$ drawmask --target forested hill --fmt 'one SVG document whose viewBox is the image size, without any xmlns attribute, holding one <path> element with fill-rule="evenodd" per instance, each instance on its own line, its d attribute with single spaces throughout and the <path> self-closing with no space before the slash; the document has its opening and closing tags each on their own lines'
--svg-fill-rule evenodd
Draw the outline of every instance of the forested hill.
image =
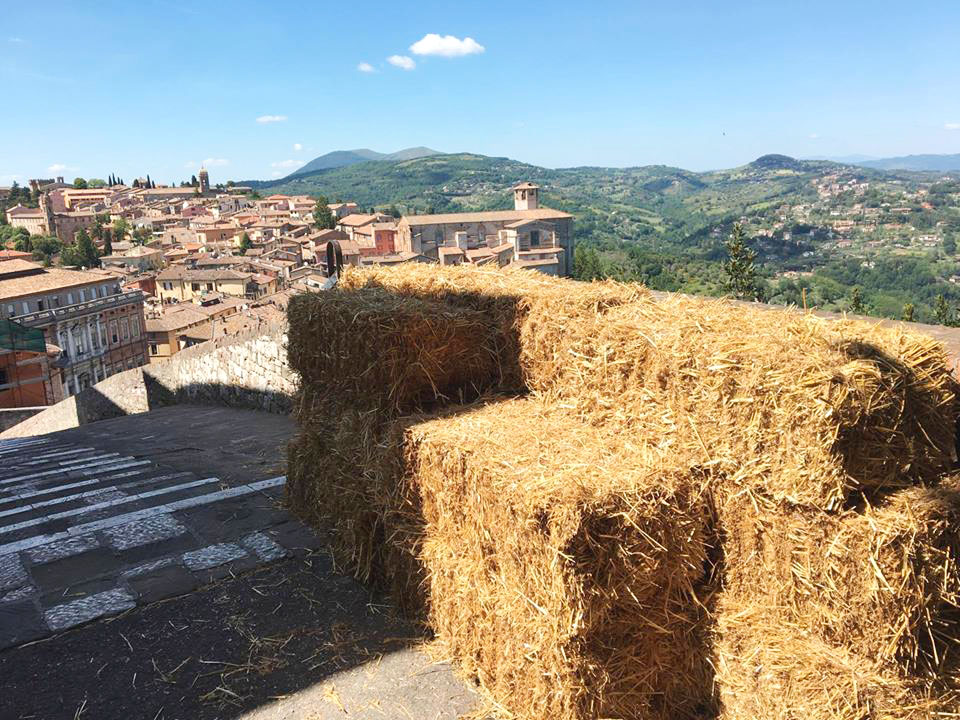
<svg viewBox="0 0 960 720">
<path fill-rule="evenodd" d="M 548 169 L 509 159 L 470 154 L 450 154 L 392 162 L 363 162 L 269 182 L 245 182 L 263 195 L 274 193 L 323 195 L 332 200 L 356 201 L 364 208 L 395 209 L 407 214 L 513 207 L 509 186 L 526 179 L 542 185 L 542 204 L 574 213 L 576 242 L 595 253 L 588 274 L 640 280 L 658 289 L 721 294 L 724 241 L 735 221 L 743 221 L 772 301 L 801 303 L 801 289 L 806 287 L 808 301 L 829 310 L 850 309 L 852 286 L 861 286 L 862 311 L 897 317 L 912 303 L 917 320 L 933 320 L 937 294 L 960 305 L 960 266 L 955 255 L 955 234 L 960 232 L 960 175 L 865 168 L 826 161 L 798 160 L 782 155 L 766 155 L 738 168 L 699 173 L 668 166 L 624 168 L 587 167 Z"/>
</svg>

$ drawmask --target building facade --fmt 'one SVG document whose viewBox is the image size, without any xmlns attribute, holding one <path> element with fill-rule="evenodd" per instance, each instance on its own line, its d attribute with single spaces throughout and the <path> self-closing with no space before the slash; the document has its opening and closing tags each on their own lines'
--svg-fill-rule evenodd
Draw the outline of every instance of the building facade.
<svg viewBox="0 0 960 720">
<path fill-rule="evenodd" d="M 397 223 L 396 252 L 411 252 L 440 260 L 440 247 L 459 248 L 465 252 L 484 248 L 494 250 L 506 244 L 514 245 L 514 262 L 556 275 L 568 275 L 572 269 L 573 251 L 573 218 L 571 214 L 539 205 L 539 186 L 529 183 L 521 183 L 513 188 L 515 210 L 405 216 Z M 554 258 L 555 267 L 547 268 L 549 262 L 542 262 L 547 257 Z M 452 258 L 455 254 L 445 253 L 445 260 Z"/>
<path fill-rule="evenodd" d="M 115 277 L 94 271 L 83 272 L 43 267 L 20 260 L 0 264 L 0 318 L 11 320 L 24 327 L 42 330 L 47 343 L 60 349 L 62 353 L 59 363 L 64 396 L 69 396 L 120 371 L 147 364 L 143 293 L 137 290 L 124 292 Z"/>
</svg>

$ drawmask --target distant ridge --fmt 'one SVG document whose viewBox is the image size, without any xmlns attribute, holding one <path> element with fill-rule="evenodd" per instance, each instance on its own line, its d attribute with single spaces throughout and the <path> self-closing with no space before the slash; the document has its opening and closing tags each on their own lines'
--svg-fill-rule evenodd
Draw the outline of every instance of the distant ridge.
<svg viewBox="0 0 960 720">
<path fill-rule="evenodd" d="M 855 163 L 861 166 L 882 170 L 940 171 L 960 171 L 960 154 L 921 154 L 878 159 Z"/>
<path fill-rule="evenodd" d="M 382 153 L 365 148 L 350 150 L 343 150 L 330 152 L 315 158 L 286 177 L 293 177 L 329 169 L 338 168 L 360 163 L 373 161 L 394 162 L 409 160 L 443 154 L 429 148 L 420 146 L 408 148 L 392 153 Z"/>
</svg>

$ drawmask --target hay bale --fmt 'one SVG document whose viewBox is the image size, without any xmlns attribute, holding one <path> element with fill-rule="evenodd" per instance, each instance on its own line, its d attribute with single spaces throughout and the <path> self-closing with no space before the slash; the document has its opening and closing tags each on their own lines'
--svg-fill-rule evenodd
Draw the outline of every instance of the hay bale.
<svg viewBox="0 0 960 720">
<path fill-rule="evenodd" d="M 672 457 L 647 438 L 613 438 L 535 400 L 515 399 L 467 408 L 433 419 L 409 418 L 397 423 L 403 446 L 404 480 L 395 514 L 409 516 L 394 525 L 413 529 L 400 544 L 423 569 L 428 591 L 430 625 L 460 663 L 502 707 L 522 718 L 694 718 L 710 711 L 713 691 L 705 641 L 706 612 L 698 598 L 708 565 L 708 510 L 703 490 L 708 481 L 690 458 Z"/>
<path fill-rule="evenodd" d="M 467 268 L 412 267 L 350 271 L 343 282 L 350 287 L 374 285 L 411 297 L 427 298 L 491 313 L 503 338 L 498 344 L 499 353 L 516 353 L 516 372 L 525 387 L 575 411 L 591 423 L 631 427 L 648 425 L 648 416 L 656 412 L 665 427 L 691 428 L 687 440 L 734 482 L 750 487 L 761 499 L 836 510 L 865 490 L 902 486 L 936 478 L 951 462 L 954 438 L 954 380 L 942 345 L 926 337 L 859 323 L 830 321 L 793 311 L 752 308 L 743 304 L 674 295 L 659 298 L 617 284 L 584 284 Z M 501 366 L 510 367 L 510 357 L 502 357 Z"/>
<path fill-rule="evenodd" d="M 392 412 L 411 411 L 425 404 L 476 397 L 480 388 L 497 380 L 497 354 L 490 346 L 493 336 L 489 320 L 480 312 L 402 297 L 375 288 L 352 292 L 325 292 L 300 294 L 291 299 L 288 307 L 289 333 L 288 357 L 291 368 L 299 374 L 303 391 L 297 413 L 308 420 L 318 402 L 321 406 L 336 398 L 349 398 L 349 405 Z"/>
<path fill-rule="evenodd" d="M 799 626 L 831 646 L 845 648 L 894 673 L 937 675 L 960 658 L 960 479 L 955 476 L 934 487 L 915 487 L 893 492 L 875 506 L 866 506 L 836 514 L 798 509 L 766 510 L 744 495 L 729 499 L 718 513 L 724 539 L 724 596 L 738 602 L 763 604 L 768 614 L 780 622 Z"/>
<path fill-rule="evenodd" d="M 929 720 L 935 717 L 956 717 L 960 699 L 955 690 L 921 678 L 900 677 L 857 655 L 824 643 L 801 628 L 774 620 L 760 607 L 721 603 L 718 620 L 715 667 L 721 707 L 721 720 Z"/>
<path fill-rule="evenodd" d="M 540 322 L 539 345 L 542 351 L 564 357 L 570 330 L 584 318 L 602 314 L 610 308 L 650 297 L 649 290 L 637 284 L 626 284 L 609 281 L 588 284 L 565 279 L 552 278 L 525 270 L 462 266 L 441 268 L 431 265 L 408 263 L 399 268 L 377 267 L 358 269 L 348 267 L 340 284 L 343 289 L 381 288 L 408 298 L 422 299 L 480 312 L 489 319 L 496 330 L 495 348 L 500 361 L 502 387 L 521 390 L 526 384 L 524 363 L 529 349 L 521 339 L 523 324 Z"/>
</svg>

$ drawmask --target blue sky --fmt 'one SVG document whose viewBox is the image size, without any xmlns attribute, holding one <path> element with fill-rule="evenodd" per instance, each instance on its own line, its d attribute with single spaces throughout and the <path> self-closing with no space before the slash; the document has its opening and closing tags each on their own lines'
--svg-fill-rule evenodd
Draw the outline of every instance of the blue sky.
<svg viewBox="0 0 960 720">
<path fill-rule="evenodd" d="M 696 170 L 735 166 L 772 151 L 797 156 L 960 152 L 960 55 L 956 51 L 960 4 L 954 1 L 901 3 L 882 0 L 674 2 L 399 2 L 202 2 L 167 0 L 7 3 L 0 26 L 0 82 L 4 91 L 0 124 L 0 183 L 55 174 L 90 177 L 151 175 L 158 183 L 184 179 L 206 160 L 213 180 L 270 178 L 329 150 L 367 147 L 386 152 L 415 145 L 509 157 L 546 166 L 668 164 Z"/>
</svg>

